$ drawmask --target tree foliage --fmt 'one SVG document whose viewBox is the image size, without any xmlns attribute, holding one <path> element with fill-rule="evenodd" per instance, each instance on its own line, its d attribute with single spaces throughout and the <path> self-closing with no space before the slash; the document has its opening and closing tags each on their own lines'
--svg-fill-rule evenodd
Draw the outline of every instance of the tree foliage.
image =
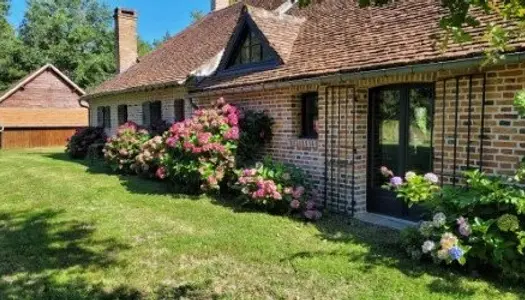
<svg viewBox="0 0 525 300">
<path fill-rule="evenodd" d="M 89 87 L 99 84 L 115 72 L 114 51 L 114 37 L 112 29 L 111 11 L 106 5 L 96 0 L 29 0 L 27 10 L 19 32 L 20 38 L 25 46 L 26 60 L 33 69 L 50 62 L 62 70 L 74 81 L 82 87 Z"/>
<path fill-rule="evenodd" d="M 7 20 L 10 6 L 10 0 L 0 0 L 0 91 L 4 90 L 12 83 L 24 75 L 23 69 L 21 71 L 19 64 L 14 60 L 21 53 L 20 49 L 21 45 L 17 39 L 14 28 L 9 23 Z"/>
</svg>

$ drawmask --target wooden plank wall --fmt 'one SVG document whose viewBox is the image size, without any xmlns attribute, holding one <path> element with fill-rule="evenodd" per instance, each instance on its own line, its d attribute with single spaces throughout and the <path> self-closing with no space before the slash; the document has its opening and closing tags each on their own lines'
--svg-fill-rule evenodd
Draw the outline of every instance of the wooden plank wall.
<svg viewBox="0 0 525 300">
<path fill-rule="evenodd" d="M 0 135 L 0 148 L 5 149 L 28 148 L 49 147 L 66 146 L 66 140 L 74 134 L 76 128 L 6 128 Z"/>
</svg>

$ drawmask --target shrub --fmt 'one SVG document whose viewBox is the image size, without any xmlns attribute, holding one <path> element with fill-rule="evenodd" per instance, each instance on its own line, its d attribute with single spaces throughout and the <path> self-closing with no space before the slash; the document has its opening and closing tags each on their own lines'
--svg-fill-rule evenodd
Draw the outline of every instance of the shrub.
<svg viewBox="0 0 525 300">
<path fill-rule="evenodd" d="M 150 134 L 152 137 L 159 136 L 163 136 L 163 134 L 169 130 L 172 125 L 172 124 L 166 121 L 162 120 L 158 121 L 157 121 L 150 125 L 147 129 Z"/>
<path fill-rule="evenodd" d="M 253 164 L 260 156 L 265 145 L 270 142 L 273 136 L 272 127 L 274 123 L 273 119 L 264 112 L 260 112 L 248 110 L 244 112 L 243 116 L 239 123 L 241 133 L 237 153 L 237 165 L 246 166 L 251 163 Z"/>
<path fill-rule="evenodd" d="M 314 220 L 321 218 L 321 214 L 316 208 L 315 201 L 309 199 L 308 184 L 304 172 L 300 169 L 291 165 L 287 165 L 279 162 L 275 162 L 268 158 L 262 163 L 257 163 L 254 168 L 248 168 L 243 170 L 237 171 L 238 178 L 235 186 L 241 193 L 241 198 L 246 203 L 252 203 L 257 206 L 276 213 L 303 213 L 306 218 Z"/>
<path fill-rule="evenodd" d="M 103 128 L 97 127 L 89 127 L 87 128 L 77 129 L 73 135 L 68 139 L 65 152 L 72 158 L 75 159 L 81 159 L 85 158 L 88 152 L 90 146 L 94 144 L 104 144 L 106 141 L 106 136 Z"/>
<path fill-rule="evenodd" d="M 166 154 L 162 160 L 158 175 L 161 178 L 167 177 L 184 191 L 193 193 L 201 190 L 205 191 L 218 190 L 221 182 L 225 179 L 227 174 L 233 172 L 235 165 L 235 157 L 239 136 L 239 112 L 236 107 L 228 104 L 221 98 L 213 108 L 197 110 L 193 117 L 183 122 L 174 124 L 166 134 Z"/>
<path fill-rule="evenodd" d="M 140 152 L 142 146 L 150 137 L 147 131 L 139 128 L 139 126 L 133 122 L 128 122 L 120 126 L 115 136 L 109 138 L 103 150 L 106 163 L 113 169 L 111 170 L 126 173 L 131 173 L 132 169 L 131 167 L 135 162 L 135 158 Z"/>
<path fill-rule="evenodd" d="M 392 177 L 388 187 L 394 190 L 400 197 L 411 203 L 416 202 L 427 206 L 434 215 L 431 220 L 423 221 L 419 227 L 419 238 L 412 238 L 404 244 L 408 252 L 415 253 L 417 247 L 423 257 L 429 257 L 438 262 L 444 261 L 448 263 L 456 261 L 462 264 L 467 263 L 471 266 L 483 267 L 488 266 L 502 271 L 505 275 L 517 278 L 525 278 L 525 191 L 516 179 L 504 179 L 500 177 L 490 177 L 476 170 L 464 173 L 469 189 L 448 187 L 441 189 L 433 176 L 423 176 L 407 173 L 404 179 L 399 177 Z M 427 179 L 425 183 L 421 178 Z"/>
<path fill-rule="evenodd" d="M 156 176 L 159 177 L 163 177 L 156 174 L 160 165 L 162 157 L 163 157 L 166 151 L 165 146 L 165 141 L 163 137 L 159 136 L 155 136 L 155 137 L 146 142 L 142 145 L 140 149 L 140 153 L 136 156 L 135 161 L 131 167 L 137 174 L 152 178 Z"/>
</svg>

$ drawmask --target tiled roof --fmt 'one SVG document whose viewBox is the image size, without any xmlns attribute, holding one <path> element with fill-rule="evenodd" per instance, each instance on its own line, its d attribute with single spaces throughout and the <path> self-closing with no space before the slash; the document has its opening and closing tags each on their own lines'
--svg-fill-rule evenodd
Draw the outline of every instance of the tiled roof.
<svg viewBox="0 0 525 300">
<path fill-rule="evenodd" d="M 340 72 L 347 72 L 445 60 L 480 55 L 488 44 L 483 40 L 484 26 L 468 29 L 473 37 L 473 41 L 462 45 L 451 44 L 443 54 L 436 45 L 436 37 L 442 32 L 438 24 L 445 12 L 439 1 L 429 0 L 405 0 L 381 7 L 359 8 L 355 2 L 344 0 L 325 0 L 306 9 L 293 8 L 289 13 L 297 16 L 306 17 L 307 21 L 301 26 L 301 31 L 294 44 L 288 62 L 274 69 L 232 76 L 212 76 L 202 81 L 198 87 L 204 89 L 232 87 L 263 82 L 307 77 Z M 489 16 L 479 13 L 483 25 L 490 21 L 497 21 L 494 16 Z M 521 40 L 512 43 L 518 50 L 524 47 L 525 43 Z M 512 23 L 505 23 L 501 21 L 497 22 L 511 27 Z"/>
<path fill-rule="evenodd" d="M 144 86 L 174 83 L 184 81 L 190 73 L 215 56 L 225 47 L 236 25 L 244 7 L 243 3 L 239 3 L 207 15 L 203 18 L 163 44 L 160 48 L 141 58 L 140 62 L 133 66 L 125 72 L 105 82 L 89 93 L 92 95 L 118 91 Z"/>
<path fill-rule="evenodd" d="M 294 7 L 287 13 L 291 16 L 279 16 L 274 13 L 247 6 L 247 12 L 264 35 L 272 47 L 281 57 L 284 63 L 270 70 L 255 72 L 220 73 L 205 78 L 199 82 L 197 89 L 214 89 L 315 76 L 341 72 L 349 72 L 447 60 L 481 55 L 487 45 L 483 38 L 485 25 L 491 20 L 508 27 L 513 25 L 478 12 L 483 25 L 467 30 L 473 35 L 473 41 L 461 45 L 451 44 L 443 54 L 436 45 L 436 38 L 443 32 L 439 27 L 439 19 L 446 13 L 437 0 L 403 0 L 381 7 L 359 8 L 356 2 L 349 0 L 318 0 L 305 10 Z M 97 88 L 94 93 L 102 93 L 133 89 L 140 86 L 159 85 L 184 81 L 188 75 L 207 62 L 220 58 L 221 51 L 226 47 L 246 6 L 239 3 L 230 7 L 210 14 L 169 41 L 129 70 Z M 270 9 L 278 8 L 284 0 L 244 0 L 249 4 Z M 511 42 L 517 52 L 525 46 L 524 39 Z"/>
<path fill-rule="evenodd" d="M 268 10 L 275 10 L 285 2 L 285 0 L 244 0 L 243 2 L 247 4 L 248 5 L 261 8 Z"/>
<path fill-rule="evenodd" d="M 293 48 L 295 42 L 300 32 L 302 25 L 306 19 L 304 18 L 275 13 L 264 9 L 252 7 L 248 7 L 247 12 L 268 41 L 270 46 L 277 52 L 282 60 L 286 63 L 288 60 Z"/>
</svg>

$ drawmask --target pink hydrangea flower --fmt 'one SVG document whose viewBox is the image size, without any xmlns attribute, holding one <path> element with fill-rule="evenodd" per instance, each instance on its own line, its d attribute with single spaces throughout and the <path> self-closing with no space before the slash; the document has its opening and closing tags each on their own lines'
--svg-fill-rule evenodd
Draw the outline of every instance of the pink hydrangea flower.
<svg viewBox="0 0 525 300">
<path fill-rule="evenodd" d="M 300 201 L 295 199 L 290 202 L 290 207 L 293 209 L 298 209 L 300 206 Z"/>
<path fill-rule="evenodd" d="M 156 172 L 156 174 L 157 178 L 161 179 L 165 179 L 167 174 L 166 171 L 164 167 L 159 167 Z"/>
</svg>

